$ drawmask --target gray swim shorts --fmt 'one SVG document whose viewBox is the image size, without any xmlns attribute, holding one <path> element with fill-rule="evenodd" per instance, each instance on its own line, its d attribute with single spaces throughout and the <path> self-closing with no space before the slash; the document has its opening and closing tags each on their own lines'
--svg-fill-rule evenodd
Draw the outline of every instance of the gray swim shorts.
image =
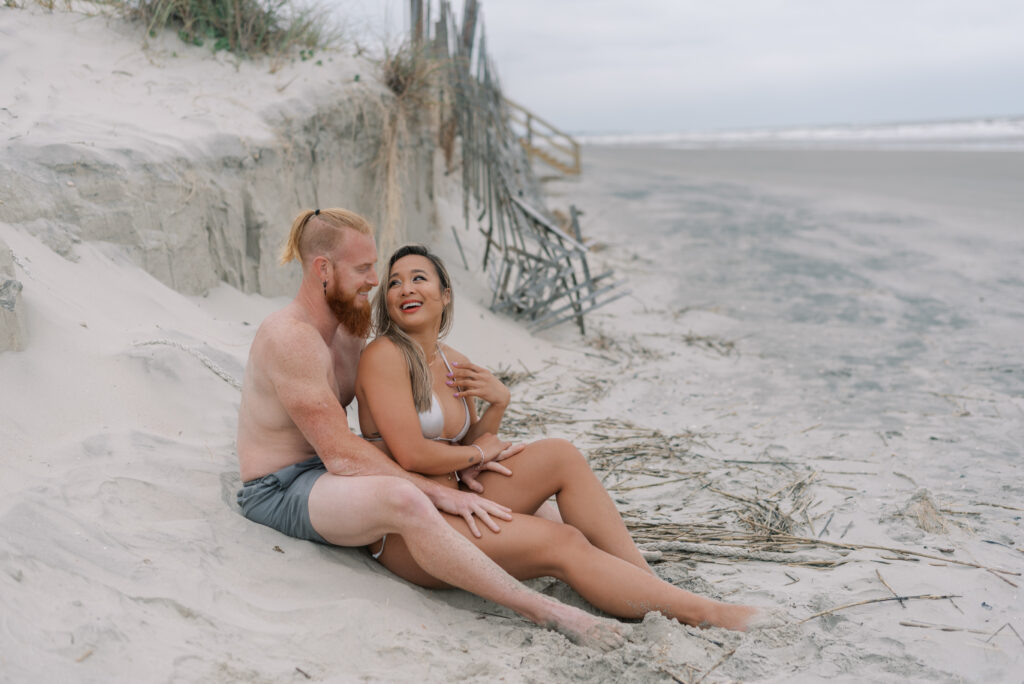
<svg viewBox="0 0 1024 684">
<path fill-rule="evenodd" d="M 310 492 L 317 479 L 327 472 L 323 463 L 317 455 L 307 460 L 288 466 L 261 478 L 245 482 L 237 494 L 237 501 L 244 516 L 252 521 L 266 525 L 292 537 L 328 544 L 326 540 L 315 531 L 310 520 L 308 501 Z"/>
</svg>

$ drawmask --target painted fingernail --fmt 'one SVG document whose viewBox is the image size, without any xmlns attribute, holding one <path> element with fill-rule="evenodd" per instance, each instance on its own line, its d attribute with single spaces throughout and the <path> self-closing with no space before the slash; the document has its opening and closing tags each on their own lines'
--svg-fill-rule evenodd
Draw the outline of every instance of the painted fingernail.
<svg viewBox="0 0 1024 684">
<path fill-rule="evenodd" d="M 446 384 L 450 386 L 452 386 L 454 383 L 451 381 L 446 381 Z"/>
</svg>

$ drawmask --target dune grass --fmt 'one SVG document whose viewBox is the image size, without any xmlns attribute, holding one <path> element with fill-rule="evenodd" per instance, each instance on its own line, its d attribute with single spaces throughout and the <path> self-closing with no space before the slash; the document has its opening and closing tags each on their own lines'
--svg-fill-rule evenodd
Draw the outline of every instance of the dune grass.
<svg viewBox="0 0 1024 684">
<path fill-rule="evenodd" d="M 198 46 L 208 46 L 215 51 L 226 50 L 238 55 L 250 57 L 262 55 L 281 56 L 297 49 L 302 60 L 311 58 L 316 50 L 337 46 L 342 40 L 342 30 L 326 5 L 316 0 L 305 2 L 301 0 L 94 0 L 88 4 L 112 8 L 129 19 L 143 22 L 148 36 L 156 36 L 156 31 L 173 28 L 184 42 Z M 7 7 L 22 7 L 33 3 L 50 11 L 57 9 L 72 11 L 79 4 L 69 0 L 2 0 Z"/>
<path fill-rule="evenodd" d="M 226 50 L 243 56 L 278 55 L 299 49 L 302 57 L 312 56 L 312 51 L 334 45 L 340 38 L 340 33 L 325 6 L 316 4 L 300 5 L 292 0 L 131 0 L 125 4 L 127 14 L 144 22 L 150 35 L 168 26 L 177 28 L 179 37 L 185 42 L 199 46 L 208 45 L 215 51 Z"/>
</svg>

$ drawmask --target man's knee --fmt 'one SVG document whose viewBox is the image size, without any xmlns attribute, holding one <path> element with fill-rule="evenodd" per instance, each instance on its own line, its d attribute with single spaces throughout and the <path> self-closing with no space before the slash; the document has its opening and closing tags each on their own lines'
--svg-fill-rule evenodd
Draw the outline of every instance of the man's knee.
<svg viewBox="0 0 1024 684">
<path fill-rule="evenodd" d="M 394 520 L 401 521 L 412 521 L 437 514 L 436 510 L 426 495 L 410 482 L 399 478 L 387 478 L 391 481 L 380 491 L 379 504 L 386 513 Z"/>
</svg>

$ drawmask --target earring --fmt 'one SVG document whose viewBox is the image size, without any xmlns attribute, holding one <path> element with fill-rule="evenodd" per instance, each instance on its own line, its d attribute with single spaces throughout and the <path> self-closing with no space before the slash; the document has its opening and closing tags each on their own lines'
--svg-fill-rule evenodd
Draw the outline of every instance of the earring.
<svg viewBox="0 0 1024 684">
<path fill-rule="evenodd" d="M 327 281 L 325 280 L 326 281 L 322 281 L 324 292 L 325 297 L 327 294 Z"/>
</svg>

